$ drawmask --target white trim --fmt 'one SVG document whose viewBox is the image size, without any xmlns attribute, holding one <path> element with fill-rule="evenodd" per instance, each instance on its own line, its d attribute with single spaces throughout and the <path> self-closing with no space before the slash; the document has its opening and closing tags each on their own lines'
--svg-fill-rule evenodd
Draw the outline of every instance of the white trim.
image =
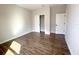
<svg viewBox="0 0 79 59">
<path fill-rule="evenodd" d="M 15 36 L 2 42 L 0 42 L 0 44 L 4 43 L 17 38 L 21 36 L 25 35 L 29 33 L 32 33 L 30 32 L 32 31 L 28 32 Z"/>
<path fill-rule="evenodd" d="M 70 54 L 72 54 L 72 51 L 69 45 L 67 39 L 66 41 L 67 38 L 65 36 L 65 41 L 68 47 Z"/>
<path fill-rule="evenodd" d="M 56 33 L 51 31 L 50 33 L 55 33 L 56 35 Z"/>
<path fill-rule="evenodd" d="M 50 32 L 46 32 L 45 30 L 45 34 L 51 35 L 50 34 Z"/>
</svg>

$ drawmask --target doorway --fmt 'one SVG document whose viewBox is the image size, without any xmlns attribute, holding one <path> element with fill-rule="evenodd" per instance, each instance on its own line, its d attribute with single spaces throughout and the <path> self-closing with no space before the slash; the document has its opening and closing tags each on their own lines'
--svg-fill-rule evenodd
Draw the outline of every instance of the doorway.
<svg viewBox="0 0 79 59">
<path fill-rule="evenodd" d="M 40 20 L 39 18 L 40 22 L 40 26 L 39 24 L 40 28 L 40 32 L 45 32 L 44 20 L 45 15 L 44 17 L 44 15 L 41 15 L 39 16 Z"/>
<path fill-rule="evenodd" d="M 65 16 L 64 18 L 65 14 L 56 14 L 56 34 L 65 34 Z"/>
<path fill-rule="evenodd" d="M 65 25 L 65 14 L 56 14 L 56 33 L 55 31 L 56 35 L 56 38 L 65 38 L 65 28 L 66 30 Z"/>
<path fill-rule="evenodd" d="M 38 14 L 34 16 L 34 20 L 33 25 L 34 23 L 33 30 L 33 31 L 37 32 L 41 32 L 39 31 L 44 32 L 46 33 L 44 34 L 50 34 L 50 17 L 45 14 Z"/>
</svg>

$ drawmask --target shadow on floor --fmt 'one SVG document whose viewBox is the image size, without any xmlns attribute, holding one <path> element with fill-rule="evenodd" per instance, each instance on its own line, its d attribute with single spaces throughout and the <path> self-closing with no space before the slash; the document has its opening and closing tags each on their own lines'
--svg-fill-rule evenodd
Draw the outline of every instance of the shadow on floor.
<svg viewBox="0 0 79 59">
<path fill-rule="evenodd" d="M 0 45 L 0 55 L 4 55 L 6 53 L 10 46 L 12 42 L 13 41 L 11 41 L 1 44 Z"/>
</svg>

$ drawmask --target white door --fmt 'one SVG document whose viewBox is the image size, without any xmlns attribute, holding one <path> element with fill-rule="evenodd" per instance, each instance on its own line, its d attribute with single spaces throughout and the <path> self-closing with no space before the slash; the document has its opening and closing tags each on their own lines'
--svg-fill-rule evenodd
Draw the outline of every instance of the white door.
<svg viewBox="0 0 79 59">
<path fill-rule="evenodd" d="M 35 15 L 35 23 L 34 21 L 35 25 L 34 28 L 35 26 L 35 32 L 40 32 L 40 26 L 39 15 Z"/>
<path fill-rule="evenodd" d="M 65 34 L 65 14 L 56 14 L 56 34 Z"/>
</svg>

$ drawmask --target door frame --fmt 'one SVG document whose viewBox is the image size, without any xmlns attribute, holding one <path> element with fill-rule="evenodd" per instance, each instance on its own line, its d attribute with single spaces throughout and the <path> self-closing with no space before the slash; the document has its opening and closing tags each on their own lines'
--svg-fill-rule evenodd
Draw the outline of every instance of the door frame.
<svg viewBox="0 0 79 59">
<path fill-rule="evenodd" d="M 41 31 L 41 17 L 42 15 L 39 15 L 39 23 L 40 33 Z M 44 31 L 45 33 L 45 23 L 44 25 L 45 21 L 45 15 L 42 16 L 44 16 L 44 21 L 43 19 L 44 23 L 43 21 L 44 29 L 43 33 Z"/>
<path fill-rule="evenodd" d="M 65 32 L 61 33 L 60 34 L 65 34 L 66 30 L 66 20 L 65 15 L 67 14 L 63 13 L 57 13 L 59 14 L 63 14 L 64 16 L 64 31 Z M 55 31 L 56 34 L 59 34 L 59 33 L 58 33 Z M 57 28 L 57 23 L 56 26 Z M 57 14 L 56 13 L 56 15 L 57 15 Z M 57 19 L 56 18 L 56 20 L 57 20 Z"/>
</svg>

